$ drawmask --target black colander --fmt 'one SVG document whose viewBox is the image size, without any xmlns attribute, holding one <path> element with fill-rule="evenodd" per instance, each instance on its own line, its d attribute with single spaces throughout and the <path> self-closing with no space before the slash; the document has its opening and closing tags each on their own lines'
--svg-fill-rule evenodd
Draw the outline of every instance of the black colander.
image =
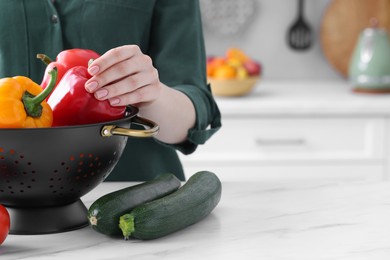
<svg viewBox="0 0 390 260">
<path fill-rule="evenodd" d="M 135 138 L 154 136 L 158 131 L 158 126 L 153 122 L 138 116 L 138 109 L 129 106 L 125 117 L 119 120 L 97 124 L 63 127 L 22 129 L 0 129 L 0 203 L 7 207 L 11 217 L 11 234 L 41 234 L 62 232 L 80 228 L 88 225 L 86 214 L 87 210 L 80 198 L 101 183 L 111 172 L 120 158 L 127 142 L 128 135 Z M 142 125 L 145 129 L 131 129 L 132 124 Z"/>
</svg>

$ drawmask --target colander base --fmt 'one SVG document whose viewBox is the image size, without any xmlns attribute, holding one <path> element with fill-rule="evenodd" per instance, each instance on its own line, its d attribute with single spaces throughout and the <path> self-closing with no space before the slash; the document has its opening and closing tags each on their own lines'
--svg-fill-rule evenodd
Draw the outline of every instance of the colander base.
<svg viewBox="0 0 390 260">
<path fill-rule="evenodd" d="M 19 235 L 33 235 L 55 233 L 70 231 L 84 227 L 88 225 L 87 214 L 87 209 L 80 199 L 70 204 L 52 207 L 32 208 L 28 208 L 6 207 L 10 215 L 10 221 L 11 225 L 9 233 Z"/>
</svg>

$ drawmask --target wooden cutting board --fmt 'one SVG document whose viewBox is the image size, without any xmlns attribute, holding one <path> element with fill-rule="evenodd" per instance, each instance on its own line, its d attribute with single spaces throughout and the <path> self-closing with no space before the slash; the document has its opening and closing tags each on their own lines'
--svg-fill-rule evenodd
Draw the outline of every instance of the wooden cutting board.
<svg viewBox="0 0 390 260">
<path fill-rule="evenodd" d="M 378 27 L 383 27 L 390 30 L 390 0 L 333 0 L 328 5 L 323 15 L 320 31 L 320 38 L 322 50 L 324 55 L 333 68 L 337 71 L 344 77 L 348 77 L 348 72 L 349 62 L 355 47 L 355 45 L 362 30 L 370 26 L 370 20 L 375 17 L 379 22 Z"/>
</svg>

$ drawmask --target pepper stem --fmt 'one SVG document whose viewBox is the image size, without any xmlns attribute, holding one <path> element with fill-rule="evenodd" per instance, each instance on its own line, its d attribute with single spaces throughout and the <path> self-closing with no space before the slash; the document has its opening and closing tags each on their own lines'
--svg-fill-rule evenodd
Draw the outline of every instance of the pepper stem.
<svg viewBox="0 0 390 260">
<path fill-rule="evenodd" d="M 40 117 L 42 114 L 42 106 L 41 104 L 53 90 L 54 89 L 57 78 L 57 69 L 55 66 L 53 69 L 48 72 L 50 76 L 50 80 L 48 86 L 40 93 L 36 96 L 34 96 L 30 93 L 26 91 L 23 96 L 22 99 L 25 109 L 28 115 L 32 117 Z"/>
<path fill-rule="evenodd" d="M 44 54 L 37 54 L 36 57 L 41 60 L 41 61 L 47 65 L 49 65 L 52 61 L 52 59 L 46 55 Z"/>
<path fill-rule="evenodd" d="M 131 214 L 126 214 L 122 216 L 121 216 L 119 220 L 119 227 L 121 230 L 125 240 L 128 240 L 133 232 L 135 231 L 134 222 L 134 216 Z"/>
</svg>

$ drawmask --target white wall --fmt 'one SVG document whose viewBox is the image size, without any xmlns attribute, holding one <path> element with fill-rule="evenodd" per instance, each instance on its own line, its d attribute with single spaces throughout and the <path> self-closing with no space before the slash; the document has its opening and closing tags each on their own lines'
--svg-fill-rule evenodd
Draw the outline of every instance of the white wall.
<svg viewBox="0 0 390 260">
<path fill-rule="evenodd" d="M 308 51 L 302 52 L 296 52 L 289 48 L 286 41 L 286 36 L 289 26 L 293 23 L 296 18 L 297 12 L 297 1 L 293 0 L 255 0 L 256 8 L 256 12 L 252 21 L 245 30 L 236 35 L 231 36 L 218 34 L 205 25 L 205 30 L 206 50 L 209 55 L 223 55 L 224 51 L 229 47 L 234 46 L 241 48 L 251 56 L 259 61 L 263 64 L 264 70 L 263 78 L 268 79 L 336 79 L 345 80 L 332 68 L 323 55 L 319 37 L 321 20 L 324 11 L 330 0 L 307 0 L 305 3 L 305 16 L 306 20 L 311 26 L 314 32 L 314 42 L 312 47 Z M 247 1 L 245 0 L 235 0 L 238 1 Z"/>
</svg>

